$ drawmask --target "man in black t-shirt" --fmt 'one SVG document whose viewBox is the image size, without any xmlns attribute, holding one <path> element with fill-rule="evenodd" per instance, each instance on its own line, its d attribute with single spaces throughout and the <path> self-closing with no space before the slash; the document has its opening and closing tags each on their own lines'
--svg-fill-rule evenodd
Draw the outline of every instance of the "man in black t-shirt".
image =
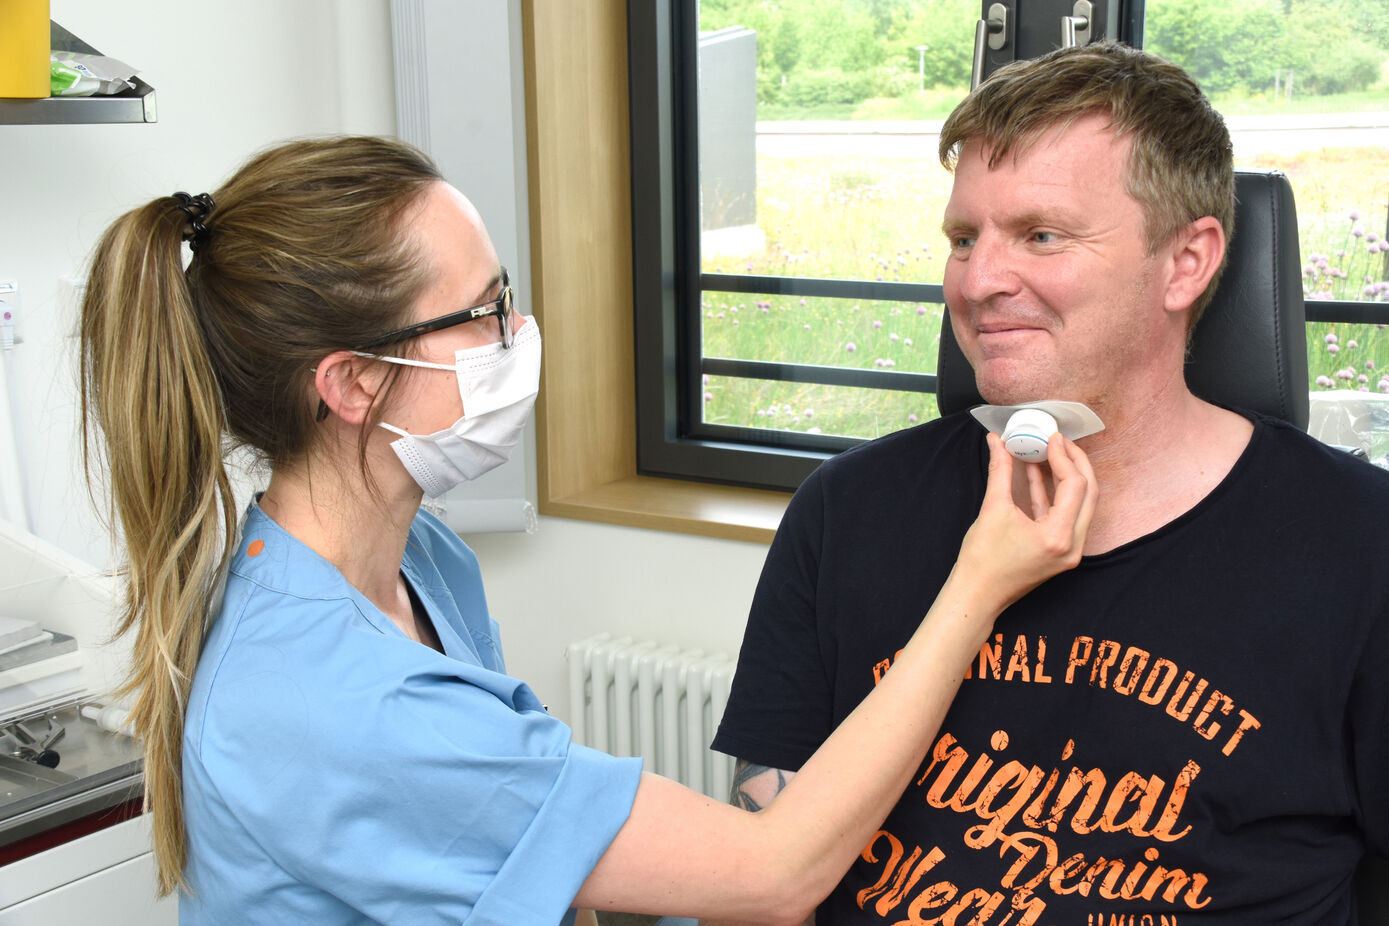
<svg viewBox="0 0 1389 926">
<path fill-rule="evenodd" d="M 1046 399 L 1085 402 L 1106 427 L 1081 441 L 1101 491 L 1079 568 L 1051 579 L 1004 612 L 968 673 L 931 751 L 892 814 L 818 913 L 816 923 L 1148 924 L 1354 922 L 1350 878 L 1360 856 L 1389 849 L 1389 577 L 1381 537 L 1389 520 L 1389 474 L 1325 447 L 1285 423 L 1198 400 L 1182 378 L 1187 339 L 1218 280 L 1233 222 L 1233 160 L 1225 125 L 1184 71 L 1153 56 L 1112 44 L 1068 49 L 999 70 L 954 112 L 942 130 L 941 159 L 955 174 L 943 226 L 951 248 L 943 283 L 953 329 L 987 402 L 1005 406 Z M 801 764 L 880 679 L 942 585 L 982 499 L 987 458 L 982 427 L 959 414 L 869 443 L 825 463 L 798 491 L 773 542 L 753 603 L 736 679 L 715 747 L 739 758 L 733 801 L 751 809 L 769 804 Z M 1026 498 L 1026 473 L 1017 467 L 1016 495 Z"/>
</svg>

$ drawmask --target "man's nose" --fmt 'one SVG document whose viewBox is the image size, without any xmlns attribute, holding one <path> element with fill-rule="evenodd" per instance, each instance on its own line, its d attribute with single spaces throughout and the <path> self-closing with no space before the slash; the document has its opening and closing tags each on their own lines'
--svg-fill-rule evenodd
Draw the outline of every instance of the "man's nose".
<svg viewBox="0 0 1389 926">
<path fill-rule="evenodd" d="M 970 248 L 968 259 L 960 262 L 958 279 L 960 294 L 965 301 L 972 303 L 984 303 L 994 296 L 1014 294 L 1018 289 L 1018 278 L 1009 247 L 998 235 L 981 234 Z"/>
</svg>

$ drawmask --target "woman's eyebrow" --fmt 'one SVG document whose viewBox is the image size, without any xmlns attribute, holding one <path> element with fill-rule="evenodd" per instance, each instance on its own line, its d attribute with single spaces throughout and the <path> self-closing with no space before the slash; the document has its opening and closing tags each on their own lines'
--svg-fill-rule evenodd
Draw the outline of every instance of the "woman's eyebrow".
<svg viewBox="0 0 1389 926">
<path fill-rule="evenodd" d="M 487 304 L 495 301 L 501 296 L 498 287 L 502 279 L 502 268 L 499 267 L 496 273 L 488 283 L 482 293 L 470 300 L 467 307 L 475 307 Z M 495 298 L 491 295 L 495 290 L 498 294 Z"/>
</svg>

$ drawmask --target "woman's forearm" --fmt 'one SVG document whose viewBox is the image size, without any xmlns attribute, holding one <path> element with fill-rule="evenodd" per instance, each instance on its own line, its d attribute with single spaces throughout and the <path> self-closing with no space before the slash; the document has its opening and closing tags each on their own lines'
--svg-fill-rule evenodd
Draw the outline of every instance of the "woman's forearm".
<svg viewBox="0 0 1389 926">
<path fill-rule="evenodd" d="M 653 776 L 644 776 L 631 816 L 578 897 L 578 903 L 604 909 L 698 915 L 730 921 L 801 923 L 834 885 L 893 806 L 926 753 L 963 676 L 965 667 L 985 638 L 999 607 L 961 588 L 962 581 L 952 576 L 923 622 L 874 691 L 846 718 L 767 809 L 753 815 Z M 682 863 L 672 870 L 667 863 L 678 858 Z"/>
<path fill-rule="evenodd" d="M 631 815 L 579 893 L 579 904 L 605 909 L 701 916 L 733 922 L 800 924 L 841 877 L 900 796 L 933 741 L 964 674 L 1003 609 L 1051 575 L 1077 564 L 1095 499 L 1093 479 L 1082 453 L 1068 442 L 1052 447 L 1054 498 L 1044 496 L 1040 481 L 1033 480 L 1032 513 L 1023 512 L 1012 500 L 1012 461 L 992 434 L 989 485 L 979 518 L 966 535 L 957 563 L 924 619 L 877 686 L 820 747 L 767 809 L 753 815 L 652 775 L 643 777 Z"/>
</svg>

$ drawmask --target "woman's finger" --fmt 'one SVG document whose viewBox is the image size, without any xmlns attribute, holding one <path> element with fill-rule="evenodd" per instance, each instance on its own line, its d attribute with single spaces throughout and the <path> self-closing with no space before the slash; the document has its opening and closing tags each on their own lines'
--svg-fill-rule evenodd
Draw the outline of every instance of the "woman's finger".
<svg viewBox="0 0 1389 926">
<path fill-rule="evenodd" d="M 1096 508 L 1100 492 L 1099 485 L 1088 457 L 1081 449 L 1068 439 L 1068 451 L 1072 451 L 1070 457 L 1086 484 L 1086 492 L 1080 515 L 1077 520 L 1077 535 L 1082 545 Z"/>
<path fill-rule="evenodd" d="M 1044 473 L 1040 464 L 1032 463 L 1025 463 L 1026 477 L 1031 508 L 1031 516 L 1034 521 L 1041 521 L 1046 517 L 1052 503 L 1048 490 Z"/>
<path fill-rule="evenodd" d="M 992 432 L 986 434 L 986 441 L 990 453 L 985 497 L 986 502 L 990 499 L 1007 499 L 1011 505 L 1014 459 L 1004 446 L 1000 437 Z"/>
<path fill-rule="evenodd" d="M 1074 524 L 1074 533 L 1077 543 L 1083 543 L 1098 497 L 1098 487 L 1088 459 L 1082 450 L 1072 441 L 1060 435 L 1054 435 L 1049 446 L 1048 457 L 1052 467 L 1054 490 L 1052 513 Z"/>
</svg>

